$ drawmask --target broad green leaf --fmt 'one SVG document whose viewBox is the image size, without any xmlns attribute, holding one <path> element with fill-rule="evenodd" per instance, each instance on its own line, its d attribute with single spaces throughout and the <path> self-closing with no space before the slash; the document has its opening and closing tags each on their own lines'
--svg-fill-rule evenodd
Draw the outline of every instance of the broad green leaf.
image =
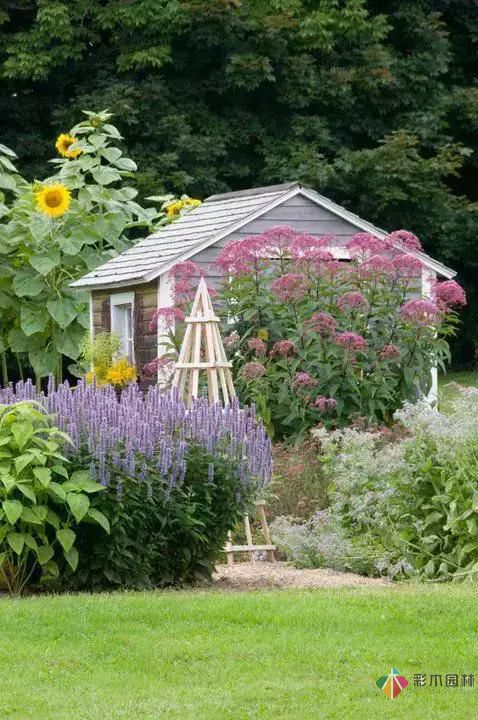
<svg viewBox="0 0 478 720">
<path fill-rule="evenodd" d="M 76 534 L 72 530 L 67 528 L 57 530 L 56 535 L 57 538 L 60 543 L 65 551 L 68 552 L 72 547 L 74 543 L 76 538 Z"/>
<path fill-rule="evenodd" d="M 72 301 L 67 298 L 59 298 L 55 300 L 50 300 L 45 304 L 51 316 L 62 328 L 66 328 L 76 317 L 77 311 Z"/>
<path fill-rule="evenodd" d="M 108 162 L 113 162 L 119 159 L 122 155 L 121 149 L 114 147 L 108 147 L 100 149 L 99 154 L 108 160 Z"/>
<path fill-rule="evenodd" d="M 94 179 L 98 184 L 106 186 L 122 178 L 119 172 L 111 168 L 107 167 L 101 167 L 97 169 L 92 171 L 92 175 Z"/>
<path fill-rule="evenodd" d="M 4 172 L 0 172 L 0 188 L 16 192 L 16 182 L 14 178 L 10 175 Z"/>
<path fill-rule="evenodd" d="M 81 345 L 85 333 L 83 328 L 76 323 L 72 323 L 66 330 L 55 330 L 53 338 L 56 349 L 61 353 L 74 360 L 75 360 L 79 357 Z"/>
<path fill-rule="evenodd" d="M 29 499 L 34 503 L 37 501 L 36 494 L 34 490 L 29 483 L 23 482 L 19 482 L 17 485 L 18 489 L 22 492 L 23 495 Z"/>
<path fill-rule="evenodd" d="M 57 498 L 61 500 L 65 500 L 66 498 L 66 491 L 64 487 L 58 483 L 53 481 L 49 483 L 49 490 L 50 494 L 54 494 Z"/>
<path fill-rule="evenodd" d="M 83 240 L 72 237 L 64 237 L 61 242 L 61 248 L 63 252 L 67 255 L 73 256 L 77 255 L 81 252 L 83 245 Z"/>
<path fill-rule="evenodd" d="M 113 162 L 114 166 L 123 171 L 135 172 L 137 170 L 137 166 L 135 162 L 128 158 L 121 158 Z"/>
<path fill-rule="evenodd" d="M 2 507 L 8 520 L 11 525 L 15 524 L 22 514 L 23 506 L 21 502 L 17 500 L 4 500 L 2 503 Z"/>
<path fill-rule="evenodd" d="M 15 159 L 18 157 L 10 148 L 0 143 L 0 153 L 8 156 Z"/>
<path fill-rule="evenodd" d="M 40 294 L 46 287 L 42 279 L 35 275 L 32 270 L 31 274 L 23 273 L 16 274 L 13 280 L 13 289 L 18 297 L 34 297 Z"/>
<path fill-rule="evenodd" d="M 50 545 L 43 545 L 38 548 L 37 554 L 38 562 L 42 565 L 46 565 L 51 559 L 54 555 L 54 548 Z"/>
<path fill-rule="evenodd" d="M 13 352 L 26 352 L 39 349 L 42 345 L 44 341 L 40 335 L 38 335 L 27 337 L 22 330 L 15 328 L 8 333 L 8 341 L 10 348 Z"/>
<path fill-rule="evenodd" d="M 44 488 L 47 488 L 50 483 L 51 479 L 51 472 L 50 468 L 43 467 L 39 468 L 38 467 L 33 469 L 33 472 L 35 476 L 39 481 Z"/>
<path fill-rule="evenodd" d="M 49 508 L 47 512 L 46 521 L 56 529 L 60 528 L 60 519 L 58 515 L 50 508 Z"/>
<path fill-rule="evenodd" d="M 31 508 L 27 507 L 23 507 L 21 518 L 24 522 L 33 524 L 37 525 L 41 525 L 43 524 L 37 515 Z"/>
<path fill-rule="evenodd" d="M 47 516 L 48 510 L 48 508 L 44 505 L 39 505 L 32 508 L 32 509 L 36 514 L 43 524 L 45 521 Z"/>
<path fill-rule="evenodd" d="M 23 533 L 7 533 L 7 542 L 17 555 L 21 554 L 24 547 L 25 541 L 25 537 Z"/>
<path fill-rule="evenodd" d="M 79 556 L 76 548 L 72 546 L 68 552 L 64 552 L 64 556 L 73 571 L 75 571 L 78 565 Z"/>
<path fill-rule="evenodd" d="M 22 421 L 14 422 L 11 426 L 11 430 L 18 446 L 21 451 L 31 438 L 33 434 L 34 428 L 32 423 L 28 421 L 24 420 Z"/>
<path fill-rule="evenodd" d="M 44 331 L 49 319 L 49 315 L 44 308 L 22 305 L 20 312 L 20 322 L 22 331 L 28 336 L 38 333 L 42 333 Z"/>
<path fill-rule="evenodd" d="M 54 268 L 60 266 L 61 261 L 60 251 L 53 249 L 46 255 L 35 255 L 29 258 L 30 265 L 39 273 L 42 275 L 46 275 L 54 269 Z"/>
<path fill-rule="evenodd" d="M 43 567 L 44 571 L 48 573 L 54 577 L 57 578 L 59 577 L 59 568 L 56 562 L 52 560 L 48 561 Z"/>
<path fill-rule="evenodd" d="M 32 461 L 34 456 L 30 453 L 26 453 L 19 456 L 15 458 L 14 462 L 16 473 L 19 475 L 25 467 L 26 468 Z"/>
<path fill-rule="evenodd" d="M 37 377 L 46 377 L 55 371 L 58 365 L 60 355 L 55 351 L 32 351 L 28 353 L 28 359 L 32 366 Z"/>
<path fill-rule="evenodd" d="M 11 172 L 18 174 L 18 172 L 15 166 L 8 158 L 0 156 L 0 162 L 5 168 Z"/>
<path fill-rule="evenodd" d="M 24 536 L 25 545 L 26 545 L 31 549 L 35 550 L 36 552 L 38 549 L 38 545 L 34 537 L 29 533 L 25 533 Z"/>
<path fill-rule="evenodd" d="M 90 508 L 86 517 L 92 519 L 96 522 L 109 534 L 110 532 L 110 526 L 109 522 L 107 518 L 103 513 L 98 510 L 94 508 Z"/>
<path fill-rule="evenodd" d="M 51 470 L 57 474 L 62 476 L 68 479 L 68 472 L 64 466 L 60 465 L 57 464 L 52 466 Z"/>
<path fill-rule="evenodd" d="M 86 495 L 78 493 L 68 493 L 66 499 L 69 506 L 78 524 L 83 518 L 88 511 L 90 504 L 89 498 Z"/>
<path fill-rule="evenodd" d="M 16 483 L 15 479 L 9 474 L 1 474 L 0 479 L 4 486 L 8 494 L 11 490 L 12 490 Z"/>
</svg>

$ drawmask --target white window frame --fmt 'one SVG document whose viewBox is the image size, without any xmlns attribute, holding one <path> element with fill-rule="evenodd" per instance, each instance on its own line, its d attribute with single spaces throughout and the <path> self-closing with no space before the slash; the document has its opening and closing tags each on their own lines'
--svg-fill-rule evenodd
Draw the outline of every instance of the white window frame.
<svg viewBox="0 0 478 720">
<path fill-rule="evenodd" d="M 119 335 L 122 343 L 118 356 L 126 356 L 132 364 L 135 364 L 134 329 L 134 291 L 129 292 L 123 292 L 110 295 L 111 331 Z M 118 322 L 117 308 L 131 306 L 131 320 L 130 337 L 127 336 L 125 325 L 121 328 Z M 129 356 L 128 349 L 129 344 L 131 347 L 131 357 Z"/>
</svg>

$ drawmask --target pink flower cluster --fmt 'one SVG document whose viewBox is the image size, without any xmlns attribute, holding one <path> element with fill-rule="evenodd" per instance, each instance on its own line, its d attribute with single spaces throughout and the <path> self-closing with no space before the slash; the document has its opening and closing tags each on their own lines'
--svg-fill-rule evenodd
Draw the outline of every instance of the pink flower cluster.
<svg viewBox="0 0 478 720">
<path fill-rule="evenodd" d="M 241 276 L 260 270 L 265 265 L 264 260 L 267 256 L 267 241 L 263 234 L 254 236 L 249 236 L 243 239 L 229 242 L 223 249 L 214 261 L 214 265 L 220 269 L 223 273 Z"/>
<path fill-rule="evenodd" d="M 313 388 L 318 384 L 318 381 L 311 377 L 308 373 L 304 372 L 300 372 L 292 379 L 292 384 L 295 390 Z"/>
<path fill-rule="evenodd" d="M 392 344 L 385 344 L 379 353 L 380 359 L 392 361 L 400 358 L 400 349 L 396 345 Z"/>
<path fill-rule="evenodd" d="M 338 307 L 342 310 L 346 309 L 355 310 L 365 310 L 369 308 L 369 303 L 362 293 L 358 292 L 347 292 L 338 299 L 337 303 Z"/>
<path fill-rule="evenodd" d="M 171 274 L 174 279 L 174 297 L 176 305 L 183 306 L 183 307 L 193 300 L 198 282 L 204 273 L 202 269 L 197 264 L 190 260 L 186 260 L 173 266 L 171 270 Z"/>
<path fill-rule="evenodd" d="M 245 380 L 253 380 L 257 379 L 261 377 L 266 373 L 266 369 L 264 365 L 260 363 L 256 362 L 250 362 L 246 363 L 242 369 L 242 374 Z"/>
<path fill-rule="evenodd" d="M 368 279 L 376 278 L 378 276 L 384 276 L 386 277 L 392 274 L 393 270 L 393 266 L 391 260 L 381 255 L 374 255 L 364 260 L 359 266 L 358 269 L 360 277 Z"/>
<path fill-rule="evenodd" d="M 143 375 L 146 377 L 151 377 L 158 374 L 163 369 L 167 375 L 172 369 L 173 360 L 165 355 L 161 357 L 157 357 L 146 364 L 143 368 Z"/>
<path fill-rule="evenodd" d="M 163 325 L 169 328 L 173 328 L 177 322 L 182 322 L 185 318 L 184 312 L 180 308 L 174 307 L 163 307 L 155 311 L 149 324 L 149 330 L 152 332 L 156 330 L 158 326 L 158 321 L 161 320 Z"/>
<path fill-rule="evenodd" d="M 275 343 L 272 348 L 270 352 L 270 357 L 288 357 L 297 352 L 298 350 L 296 346 L 292 341 L 286 340 L 282 340 Z"/>
<path fill-rule="evenodd" d="M 384 241 L 369 233 L 362 232 L 354 235 L 348 242 L 346 246 L 352 257 L 360 257 L 365 258 L 383 253 L 388 247 Z"/>
<path fill-rule="evenodd" d="M 258 356 L 265 356 L 267 353 L 267 347 L 265 343 L 261 338 L 256 337 L 249 340 L 247 344 L 248 348 L 252 351 Z"/>
<path fill-rule="evenodd" d="M 238 344 L 240 340 L 240 337 L 237 331 L 232 331 L 229 335 L 224 338 L 223 343 L 224 347 L 228 350 L 231 350 L 235 348 Z"/>
<path fill-rule="evenodd" d="M 450 281 L 437 282 L 433 285 L 432 292 L 433 297 L 438 306 L 441 307 L 448 308 L 454 306 L 462 307 L 467 305 L 467 301 L 465 291 L 455 280 L 448 280 Z"/>
<path fill-rule="evenodd" d="M 410 232 L 402 229 L 403 230 L 397 230 L 390 233 L 387 239 L 391 245 L 395 246 L 400 245 L 406 249 L 410 251 L 415 251 L 422 252 L 423 250 L 422 245 L 420 241 L 417 236 Z"/>
<path fill-rule="evenodd" d="M 368 344 L 366 340 L 359 334 L 355 333 L 351 331 L 345 331 L 347 332 L 337 333 L 334 337 L 335 343 L 340 346 L 349 350 L 360 351 L 365 352 L 368 348 Z"/>
<path fill-rule="evenodd" d="M 313 314 L 309 320 L 304 323 L 304 330 L 317 333 L 322 337 L 326 337 L 334 334 L 338 324 L 336 320 L 327 312 L 319 312 Z"/>
<path fill-rule="evenodd" d="M 297 303 L 301 301 L 307 294 L 309 287 L 307 279 L 303 274 L 288 273 L 274 280 L 271 286 L 271 290 L 281 302 Z"/>
<path fill-rule="evenodd" d="M 334 398 L 330 398 L 323 396 L 318 396 L 309 406 L 321 412 L 329 412 L 335 410 L 337 403 Z"/>
<path fill-rule="evenodd" d="M 411 279 L 415 277 L 420 277 L 423 267 L 422 262 L 417 258 L 409 254 L 398 254 L 392 261 L 392 266 L 397 276 L 407 279 Z"/>
<path fill-rule="evenodd" d="M 405 321 L 420 326 L 427 326 L 435 324 L 441 318 L 441 312 L 438 306 L 434 303 L 428 300 L 420 299 L 408 300 L 399 310 L 400 317 Z"/>
</svg>

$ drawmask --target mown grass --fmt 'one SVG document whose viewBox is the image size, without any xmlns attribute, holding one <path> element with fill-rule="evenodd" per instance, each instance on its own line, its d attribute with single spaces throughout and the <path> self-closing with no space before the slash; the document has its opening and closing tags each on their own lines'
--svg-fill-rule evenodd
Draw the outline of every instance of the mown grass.
<svg viewBox="0 0 478 720">
<path fill-rule="evenodd" d="M 163 717 L 185 720 L 243 720 L 247 718 L 310 720 L 320 718 L 347 720 L 402 719 L 471 720 L 477 717 L 478 688 L 413 687 L 413 673 L 478 673 L 478 591 L 464 586 L 408 586 L 404 587 L 244 593 L 240 594 L 199 591 L 85 596 L 38 597 L 19 601 L 4 599 L 0 602 L 0 717 L 41 720 L 156 720 Z M 376 678 L 395 666 L 412 682 L 396 700 L 390 701 L 375 685 Z"/>
<path fill-rule="evenodd" d="M 457 396 L 456 390 L 452 387 L 447 387 L 451 383 L 457 383 L 467 387 L 469 386 L 478 387 L 478 371 L 463 371 L 457 372 L 451 371 L 439 376 L 439 409 L 443 412 L 447 412 L 453 399 Z"/>
</svg>

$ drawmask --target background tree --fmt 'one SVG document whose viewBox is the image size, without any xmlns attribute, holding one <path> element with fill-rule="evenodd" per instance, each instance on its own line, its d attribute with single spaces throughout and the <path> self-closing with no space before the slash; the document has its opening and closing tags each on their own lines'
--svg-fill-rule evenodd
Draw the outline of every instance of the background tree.
<svg viewBox="0 0 478 720">
<path fill-rule="evenodd" d="M 107 107 L 120 116 L 127 149 L 138 161 L 137 187 L 144 196 L 167 190 L 201 197 L 216 192 L 299 178 L 386 228 L 404 226 L 420 235 L 428 251 L 457 268 L 467 288 L 471 306 L 457 357 L 463 361 L 471 357 L 476 330 L 477 291 L 475 287 L 478 211 L 476 206 L 478 101 L 476 45 L 478 37 L 478 7 L 473 0 L 286 0 L 142 0 L 90 0 L 68 3 L 57 0 L 4 2 L 0 17 L 0 106 L 5 144 L 16 148 L 31 178 L 39 174 L 58 127 L 70 127 L 83 107 Z"/>
</svg>

